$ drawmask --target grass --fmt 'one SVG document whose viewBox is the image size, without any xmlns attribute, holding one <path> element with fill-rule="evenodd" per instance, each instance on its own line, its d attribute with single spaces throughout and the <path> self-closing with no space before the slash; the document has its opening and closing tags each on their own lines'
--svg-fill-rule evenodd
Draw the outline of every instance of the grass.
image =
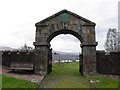
<svg viewBox="0 0 120 90">
<path fill-rule="evenodd" d="M 45 79 L 41 85 L 41 87 L 46 88 L 94 88 L 92 87 L 101 88 L 118 88 L 118 80 L 115 80 L 108 78 L 100 76 L 92 76 L 87 78 L 87 79 L 80 74 L 79 71 L 79 63 L 72 63 L 66 64 L 66 63 L 64 64 L 53 64 L 53 69 L 52 73 L 49 74 Z M 100 81 L 93 84 L 88 81 L 90 80 L 98 80 Z"/>
<path fill-rule="evenodd" d="M 118 88 L 118 81 L 120 84 L 120 79 L 119 81 L 117 80 L 112 79 L 107 77 L 99 76 L 90 76 L 86 78 L 82 76 L 79 72 L 79 63 L 66 63 L 62 64 L 53 64 L 53 69 L 52 73 L 51 73 L 47 76 L 46 77 L 44 81 L 43 82 L 40 87 L 45 88 L 93 88 L 95 86 L 97 88 Z M 36 89 L 38 86 L 38 84 L 29 82 L 27 81 L 14 78 L 3 75 L 0 74 L 0 81 L 3 81 L 1 82 L 0 83 L 1 84 L 3 85 L 1 86 L 0 85 L 0 89 L 1 87 L 3 88 L 26 88 L 26 90 L 29 88 L 34 88 L 31 90 L 36 90 Z M 99 80 L 99 82 L 95 83 L 93 83 L 93 84 L 88 81 L 91 80 Z"/>
<path fill-rule="evenodd" d="M 120 84 L 120 80 L 115 80 L 107 77 L 101 76 L 91 76 L 93 77 L 88 77 L 90 81 L 91 80 L 99 80 L 99 82 L 94 84 L 97 88 L 118 88 L 119 85 L 120 87 L 119 82 Z"/>
<path fill-rule="evenodd" d="M 78 63 L 71 63 L 67 64 L 53 64 L 53 72 L 46 77 L 43 83 L 44 84 L 40 86 L 42 87 L 47 88 L 90 88 L 92 87 L 90 83 L 83 77 L 81 75 L 79 72 Z"/>
<path fill-rule="evenodd" d="M 1 90 L 2 86 L 2 75 L 0 73 L 0 90 Z"/>
<path fill-rule="evenodd" d="M 27 88 L 25 89 L 30 88 L 32 88 L 32 90 L 36 90 L 36 89 L 38 86 L 38 84 L 34 83 L 32 83 L 28 81 L 23 80 L 14 78 L 7 76 L 3 75 L 0 75 L 1 76 L 2 76 L 2 88 Z"/>
</svg>

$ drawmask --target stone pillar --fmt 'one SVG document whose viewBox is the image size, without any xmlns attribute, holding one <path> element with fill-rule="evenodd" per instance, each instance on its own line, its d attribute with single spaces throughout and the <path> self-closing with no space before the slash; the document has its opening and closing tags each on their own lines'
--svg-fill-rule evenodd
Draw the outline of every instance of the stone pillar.
<svg viewBox="0 0 120 90">
<path fill-rule="evenodd" d="M 83 76 L 83 55 L 81 53 L 79 56 L 79 71 Z"/>
<path fill-rule="evenodd" d="M 82 49 L 83 60 L 82 64 L 83 62 L 82 66 L 83 64 L 82 70 L 83 68 L 82 72 L 83 70 L 83 75 L 85 76 L 92 75 L 96 75 L 97 74 L 96 67 L 96 45 L 98 44 L 94 43 L 96 44 L 87 44 L 81 45 Z"/>
<path fill-rule="evenodd" d="M 52 49 L 49 49 L 48 58 L 48 73 L 47 74 L 51 73 L 52 71 Z"/>
<path fill-rule="evenodd" d="M 48 70 L 47 72 L 48 62 L 48 55 L 49 49 L 49 45 L 45 44 L 38 44 L 34 43 L 35 47 L 35 54 L 34 67 L 34 73 L 37 75 L 43 75 L 43 76 L 47 75 L 47 74 Z"/>
</svg>

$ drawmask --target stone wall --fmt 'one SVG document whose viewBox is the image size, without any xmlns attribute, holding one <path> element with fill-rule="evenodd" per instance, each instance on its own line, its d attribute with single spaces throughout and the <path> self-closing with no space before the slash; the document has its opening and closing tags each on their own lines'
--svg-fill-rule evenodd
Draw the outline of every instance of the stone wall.
<svg viewBox="0 0 120 90">
<path fill-rule="evenodd" d="M 120 67 L 119 69 L 120 63 L 120 52 L 112 52 L 108 54 L 105 53 L 105 51 L 97 51 L 96 54 L 97 57 L 96 58 L 97 61 L 96 62 L 97 73 L 99 74 L 112 75 L 120 75 Z M 35 58 L 34 52 L 24 51 L 3 51 L 5 52 L 1 52 L 0 56 L 2 59 L 2 65 L 10 67 L 10 63 L 12 62 L 23 63 L 33 63 L 34 65 L 34 56 Z M 50 54 L 50 57 L 48 58 L 50 58 L 49 62 L 48 63 L 48 71 L 50 72 L 48 72 L 49 74 L 52 70 L 51 57 L 50 59 L 51 56 Z M 81 71 L 82 69 L 82 64 L 80 64 L 81 68 L 80 66 L 80 72 L 83 72 Z"/>
<path fill-rule="evenodd" d="M 97 60 L 96 58 L 97 62 L 96 64 L 97 68 L 97 73 L 100 74 L 115 75 L 116 75 L 120 74 L 120 67 L 119 69 L 120 63 L 120 52 L 115 52 L 105 53 L 105 51 L 98 51 L 96 52 L 97 58 L 96 56 Z"/>
<path fill-rule="evenodd" d="M 2 51 L 2 65 L 10 67 L 10 63 L 14 63 L 12 62 L 17 63 L 34 63 L 34 52 L 26 51 Z"/>
</svg>

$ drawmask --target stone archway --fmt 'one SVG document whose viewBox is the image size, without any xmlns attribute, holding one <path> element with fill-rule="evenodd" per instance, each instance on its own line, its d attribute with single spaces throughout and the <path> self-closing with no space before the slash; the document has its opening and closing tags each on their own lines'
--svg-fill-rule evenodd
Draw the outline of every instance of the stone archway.
<svg viewBox="0 0 120 90">
<path fill-rule="evenodd" d="M 50 52 L 50 40 L 56 36 L 56 35 L 63 34 L 71 34 L 78 38 L 79 39 L 81 43 L 82 53 L 82 68 L 81 73 L 82 71 L 83 75 L 96 75 L 96 46 L 97 44 L 95 38 L 95 23 L 92 22 L 76 14 L 66 10 L 63 10 L 59 12 L 39 22 L 35 24 L 36 28 L 36 36 L 34 44 L 35 46 L 35 59 L 34 66 L 35 64 L 34 70 L 35 74 L 47 75 L 48 73 L 48 63 L 50 56 L 49 58 Z"/>
</svg>

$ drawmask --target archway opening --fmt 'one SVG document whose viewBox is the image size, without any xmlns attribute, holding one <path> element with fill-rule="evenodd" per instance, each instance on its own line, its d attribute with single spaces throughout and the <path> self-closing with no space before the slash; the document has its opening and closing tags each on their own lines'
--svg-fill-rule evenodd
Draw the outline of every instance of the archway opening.
<svg viewBox="0 0 120 90">
<path fill-rule="evenodd" d="M 75 36 L 71 34 L 59 34 L 55 36 L 49 41 L 51 42 L 49 42 L 51 46 L 50 48 L 52 48 L 52 66 L 47 68 L 50 68 L 48 69 L 52 68 L 53 73 L 61 73 L 66 74 L 79 73 L 80 66 L 79 57 L 81 53 L 81 49 L 80 45 L 81 43 L 79 39 Z"/>
</svg>

